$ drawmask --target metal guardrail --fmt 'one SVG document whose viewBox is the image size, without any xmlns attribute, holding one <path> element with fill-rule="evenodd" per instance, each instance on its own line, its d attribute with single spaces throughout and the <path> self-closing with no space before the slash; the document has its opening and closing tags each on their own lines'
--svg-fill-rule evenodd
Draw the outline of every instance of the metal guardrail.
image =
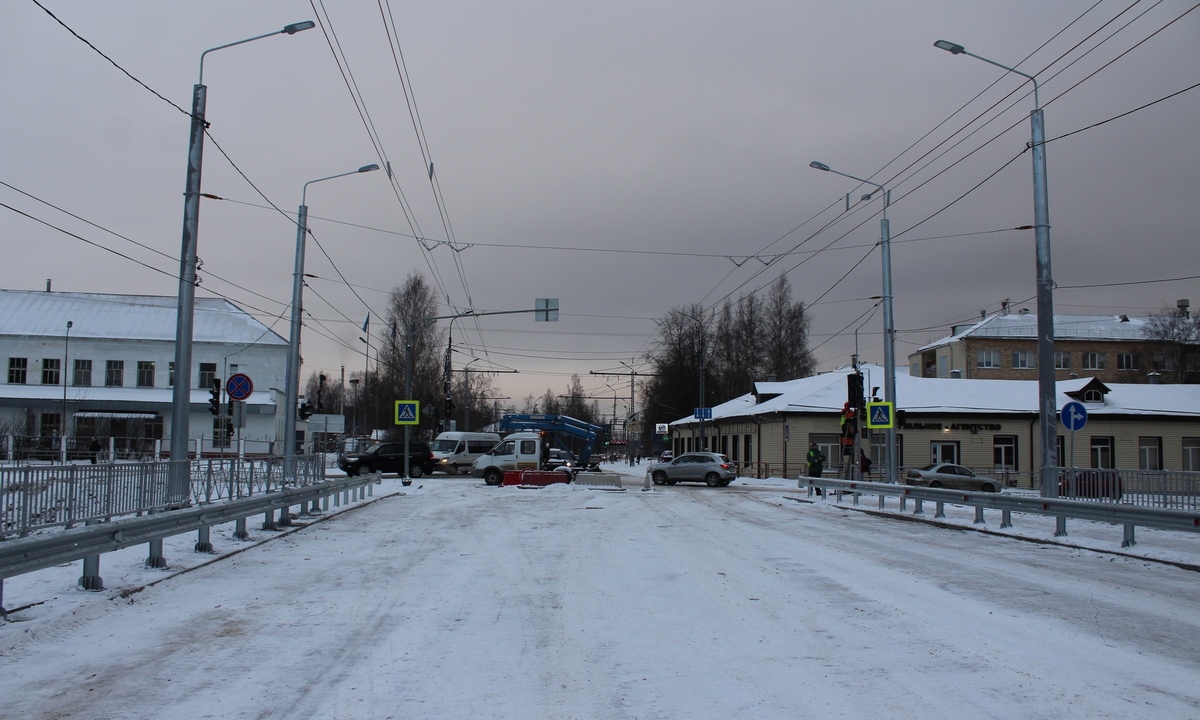
<svg viewBox="0 0 1200 720">
<path fill-rule="evenodd" d="M 81 523 L 161 511 L 171 506 L 167 494 L 172 462 L 72 464 L 0 467 L 0 539 L 25 536 L 36 530 L 59 526 L 69 528 Z M 198 505 L 261 494 L 288 486 L 301 487 L 325 480 L 322 455 L 297 456 L 295 473 L 285 478 L 282 457 L 260 460 L 214 459 L 189 461 L 191 503 Z"/>
<path fill-rule="evenodd" d="M 893 484 L 801 477 L 798 482 L 799 489 L 807 488 L 810 498 L 820 489 L 827 495 L 832 491 L 840 503 L 842 495 L 851 495 L 856 506 L 862 494 L 873 494 L 879 496 L 879 508 L 883 510 L 885 497 L 899 497 L 902 512 L 910 499 L 915 501 L 914 515 L 924 515 L 923 502 L 936 503 L 935 518 L 944 518 L 944 504 L 972 506 L 975 510 L 975 523 L 982 525 L 984 508 L 1000 510 L 1002 514 L 1001 528 L 1012 527 L 1012 513 L 1017 512 L 1056 517 L 1056 537 L 1067 537 L 1066 522 L 1068 518 L 1119 524 L 1125 529 L 1121 547 L 1135 546 L 1135 527 L 1140 527 L 1200 532 L 1200 512 L 1146 507 L 1122 503 L 1106 502 L 1102 503 L 1060 498 L 1026 497 L 1001 493 L 972 492 Z"/>
<path fill-rule="evenodd" d="M 195 530 L 203 530 L 212 526 L 295 505 L 305 506 L 320 499 L 359 488 L 368 488 L 380 478 L 377 474 L 331 480 L 302 487 L 282 488 L 270 493 L 137 517 L 124 518 L 51 533 L 15 539 L 0 543 L 0 584 L 4 578 L 80 560 L 113 551 Z"/>
</svg>

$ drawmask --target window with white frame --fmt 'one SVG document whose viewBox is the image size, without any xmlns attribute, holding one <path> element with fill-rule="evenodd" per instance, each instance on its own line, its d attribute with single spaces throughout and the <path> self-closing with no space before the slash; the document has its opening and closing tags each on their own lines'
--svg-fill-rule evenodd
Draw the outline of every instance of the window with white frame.
<svg viewBox="0 0 1200 720">
<path fill-rule="evenodd" d="M 155 363 L 152 361 L 137 361 L 137 387 L 150 388 L 154 387 L 155 381 Z"/>
<path fill-rule="evenodd" d="M 1068 352 L 1055 352 L 1054 355 L 1055 370 L 1069 370 L 1071 367 L 1071 354 Z"/>
<path fill-rule="evenodd" d="M 1017 470 L 1017 436 L 1013 435 L 995 435 L 993 439 L 993 467 L 996 469 L 1005 469 L 1013 471 Z"/>
<path fill-rule="evenodd" d="M 1102 370 L 1106 369 L 1106 357 L 1105 353 L 1087 352 L 1083 354 L 1083 369 L 1088 370 Z"/>
<path fill-rule="evenodd" d="M 88 359 L 76 359 L 74 362 L 74 370 L 73 385 L 81 387 L 92 386 L 92 360 Z"/>
<path fill-rule="evenodd" d="M 216 380 L 216 363 L 199 363 L 199 372 L 198 387 L 201 389 L 210 389 L 214 387 L 214 380 Z"/>
<path fill-rule="evenodd" d="M 27 358 L 22 358 L 10 357 L 8 371 L 8 384 L 26 384 L 27 380 L 27 368 L 28 362 Z"/>
<path fill-rule="evenodd" d="M 1013 369 L 1032 369 L 1034 366 L 1033 353 L 1029 351 L 1014 351 L 1012 354 L 1012 365 Z"/>
<path fill-rule="evenodd" d="M 1000 353 L 996 350 L 980 350 L 977 354 L 977 367 L 982 368 L 1000 368 Z"/>
<path fill-rule="evenodd" d="M 105 381 L 105 387 L 123 387 L 124 362 L 121 360 L 106 360 Z"/>
<path fill-rule="evenodd" d="M 1137 356 L 1135 353 L 1127 352 L 1118 353 L 1117 358 L 1119 371 L 1135 371 L 1139 369 L 1138 365 Z"/>
<path fill-rule="evenodd" d="M 1112 469 L 1115 467 L 1113 450 L 1114 446 L 1114 439 L 1110 437 L 1093 436 L 1090 440 L 1090 451 L 1091 467 L 1096 468 Z"/>
<path fill-rule="evenodd" d="M 42 385 L 55 385 L 59 384 L 61 375 L 61 359 L 57 358 L 44 358 L 42 364 Z"/>
<path fill-rule="evenodd" d="M 1182 437 L 1182 470 L 1187 471 L 1200 471 L 1200 437 Z"/>
<path fill-rule="evenodd" d="M 1139 437 L 1139 469 L 1156 471 L 1162 469 L 1162 437 Z"/>
</svg>

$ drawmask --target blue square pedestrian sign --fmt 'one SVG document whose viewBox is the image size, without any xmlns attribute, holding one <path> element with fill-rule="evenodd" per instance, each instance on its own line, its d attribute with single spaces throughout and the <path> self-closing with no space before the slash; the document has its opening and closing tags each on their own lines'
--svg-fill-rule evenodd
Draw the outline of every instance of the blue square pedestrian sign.
<svg viewBox="0 0 1200 720">
<path fill-rule="evenodd" d="M 871 429 L 889 429 L 894 427 L 894 406 L 892 402 L 869 402 L 867 405 L 867 427 Z"/>
<path fill-rule="evenodd" d="M 415 425 L 419 423 L 419 401 L 415 400 L 397 400 L 395 403 L 395 412 L 394 423 L 397 425 Z"/>
</svg>

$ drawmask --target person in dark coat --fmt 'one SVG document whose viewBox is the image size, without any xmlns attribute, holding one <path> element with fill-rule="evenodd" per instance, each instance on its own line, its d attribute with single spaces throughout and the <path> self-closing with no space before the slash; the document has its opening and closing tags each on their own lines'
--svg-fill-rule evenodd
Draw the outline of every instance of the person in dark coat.
<svg viewBox="0 0 1200 720">
<path fill-rule="evenodd" d="M 859 459 L 861 477 L 868 477 L 871 471 L 872 461 L 869 457 L 865 455 L 865 451 L 861 449 Z"/>
<path fill-rule="evenodd" d="M 89 448 L 91 456 L 91 460 L 92 464 L 96 464 L 103 449 L 103 448 L 97 437 L 93 437 Z"/>
</svg>

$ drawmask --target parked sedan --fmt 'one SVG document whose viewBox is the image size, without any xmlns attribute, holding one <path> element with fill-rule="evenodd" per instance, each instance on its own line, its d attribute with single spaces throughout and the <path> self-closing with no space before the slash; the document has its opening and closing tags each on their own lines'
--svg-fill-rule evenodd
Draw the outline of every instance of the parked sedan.
<svg viewBox="0 0 1200 720">
<path fill-rule="evenodd" d="M 703 482 L 712 487 L 728 485 L 737 475 L 728 457 L 722 454 L 707 452 L 694 452 L 681 455 L 668 462 L 661 462 L 651 465 L 648 470 L 655 485 L 673 485 L 680 481 L 689 482 Z"/>
<path fill-rule="evenodd" d="M 995 479 L 978 475 L 966 467 L 951 463 L 936 463 L 917 469 L 908 470 L 906 481 L 908 485 L 987 492 L 1000 492 L 1000 483 Z"/>
</svg>

